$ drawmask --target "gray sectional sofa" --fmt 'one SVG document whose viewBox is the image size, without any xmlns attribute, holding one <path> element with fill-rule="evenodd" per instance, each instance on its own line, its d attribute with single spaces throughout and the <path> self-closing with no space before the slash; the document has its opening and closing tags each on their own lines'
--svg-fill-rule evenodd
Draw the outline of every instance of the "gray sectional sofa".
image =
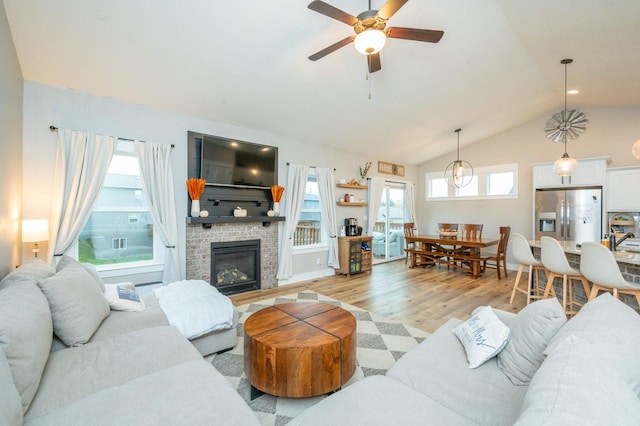
<svg viewBox="0 0 640 426">
<path fill-rule="evenodd" d="M 294 419 L 291 425 L 493 425 L 640 425 L 640 315 L 623 303 L 606 293 L 586 304 L 575 317 L 567 321 L 557 300 L 551 299 L 535 302 L 516 315 L 496 310 L 496 314 L 511 330 L 510 340 L 502 351 L 477 368 L 470 369 L 464 347 L 451 330 L 463 322 L 453 318 L 419 345 L 399 359 L 385 376 L 370 376 L 343 389 L 310 408 Z"/>
<path fill-rule="evenodd" d="M 24 264 L 0 282 L 0 425 L 78 425 L 97 424 L 120 425 L 188 425 L 211 424 L 249 425 L 260 424 L 249 407 L 223 376 L 208 362 L 203 359 L 201 354 L 228 348 L 236 343 L 236 329 L 202 337 L 194 346 L 167 322 L 152 295 L 146 298 L 147 310 L 140 312 L 112 312 L 91 272 L 74 262 L 57 271 L 43 262 Z M 233 336 L 232 345 L 228 344 L 229 333 Z"/>
</svg>

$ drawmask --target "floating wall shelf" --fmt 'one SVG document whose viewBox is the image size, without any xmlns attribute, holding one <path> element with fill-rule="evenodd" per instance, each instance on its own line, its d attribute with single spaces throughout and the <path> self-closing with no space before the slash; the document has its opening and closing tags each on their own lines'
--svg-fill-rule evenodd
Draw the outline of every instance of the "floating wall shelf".
<svg viewBox="0 0 640 426">
<path fill-rule="evenodd" d="M 269 226 L 273 222 L 285 221 L 285 216 L 275 216 L 271 217 L 267 216 L 249 216 L 245 217 L 225 216 L 210 216 L 208 217 L 186 217 L 186 223 L 191 224 L 202 224 L 204 228 L 211 228 L 213 223 L 239 223 L 262 222 L 263 226 Z"/>
</svg>

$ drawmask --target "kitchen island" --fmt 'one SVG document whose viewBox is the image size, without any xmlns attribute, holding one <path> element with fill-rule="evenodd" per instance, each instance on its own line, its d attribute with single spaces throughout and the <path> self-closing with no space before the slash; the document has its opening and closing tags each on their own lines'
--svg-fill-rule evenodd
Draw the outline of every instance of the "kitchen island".
<svg viewBox="0 0 640 426">
<path fill-rule="evenodd" d="M 635 283 L 640 286 L 640 253 L 628 251 L 619 250 L 613 251 L 614 256 L 623 275 L 627 281 Z M 568 261 L 571 266 L 579 270 L 581 253 L 580 247 L 577 247 L 575 241 L 559 241 L 562 246 Z M 574 299 L 581 303 L 585 303 L 587 298 L 581 285 L 573 285 Z M 637 303 L 635 297 L 625 294 L 621 294 L 620 299 L 639 313 L 640 313 L 640 308 Z M 540 240 L 532 240 L 528 242 L 532 249 L 535 258 L 540 259 L 541 251 Z M 557 277 L 553 283 L 558 297 L 562 296 L 562 279 Z M 542 286 L 546 286 L 546 275 L 541 281 Z"/>
</svg>

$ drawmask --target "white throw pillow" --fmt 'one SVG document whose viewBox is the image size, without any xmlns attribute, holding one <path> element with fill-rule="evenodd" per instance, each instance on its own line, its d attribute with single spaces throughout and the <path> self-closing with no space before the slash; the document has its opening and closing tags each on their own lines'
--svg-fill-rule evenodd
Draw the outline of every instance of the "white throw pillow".
<svg viewBox="0 0 640 426">
<path fill-rule="evenodd" d="M 132 312 L 145 310 L 145 304 L 136 291 L 134 285 L 126 285 L 129 283 L 111 284 L 105 284 L 105 296 L 112 310 L 123 311 L 128 311 Z"/>
<path fill-rule="evenodd" d="M 498 318 L 490 307 L 486 306 L 479 310 L 468 320 L 454 328 L 453 332 L 464 346 L 469 364 L 469 368 L 476 368 L 502 351 L 507 344 L 510 338 L 510 329 L 501 321 Z"/>
</svg>

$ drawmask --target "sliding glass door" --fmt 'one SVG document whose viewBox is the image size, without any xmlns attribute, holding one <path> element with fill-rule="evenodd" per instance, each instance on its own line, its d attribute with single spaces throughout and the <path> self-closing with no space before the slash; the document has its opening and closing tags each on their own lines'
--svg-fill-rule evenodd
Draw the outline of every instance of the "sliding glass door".
<svg viewBox="0 0 640 426">
<path fill-rule="evenodd" d="M 400 183 L 385 182 L 384 189 L 382 193 L 381 199 L 377 201 L 379 204 L 379 211 L 373 229 L 373 235 L 372 246 L 374 263 L 380 263 L 386 261 L 404 258 L 404 249 L 405 247 L 403 223 L 404 224 L 405 200 L 405 185 Z"/>
</svg>

